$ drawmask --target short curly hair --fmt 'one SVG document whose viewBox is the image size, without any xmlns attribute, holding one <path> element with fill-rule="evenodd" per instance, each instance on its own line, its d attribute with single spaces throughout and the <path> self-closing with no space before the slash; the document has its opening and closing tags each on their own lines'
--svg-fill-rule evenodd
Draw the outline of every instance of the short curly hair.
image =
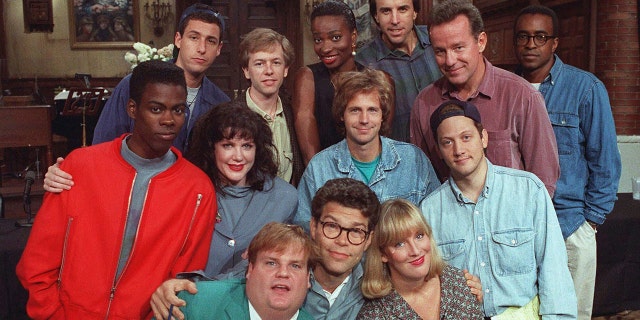
<svg viewBox="0 0 640 320">
<path fill-rule="evenodd" d="M 133 69 L 129 84 L 130 94 L 130 98 L 138 105 L 140 102 L 143 94 L 147 85 L 157 83 L 175 85 L 182 87 L 186 91 L 186 82 L 183 70 L 179 67 L 172 63 L 159 60 L 148 60 L 139 64 Z"/>
<path fill-rule="evenodd" d="M 555 11 L 548 7 L 540 5 L 529 5 L 521 10 L 516 17 L 514 21 L 514 30 L 517 23 L 521 16 L 528 14 L 538 14 L 547 16 L 552 19 L 553 35 L 557 36 L 560 32 L 559 27 L 559 20 Z M 514 37 L 516 36 L 514 32 Z"/>
<path fill-rule="evenodd" d="M 377 223 L 380 203 L 375 193 L 366 185 L 362 182 L 349 178 L 339 178 L 327 181 L 316 193 L 312 201 L 311 208 L 311 214 L 314 220 L 319 221 L 321 217 L 324 206 L 330 202 L 334 202 L 342 206 L 355 209 L 360 210 L 361 214 L 368 219 L 368 227 L 371 231 Z"/>
<path fill-rule="evenodd" d="M 355 16 L 353 12 L 349 6 L 345 3 L 340 1 L 331 0 L 322 2 L 315 6 L 310 16 L 310 21 L 313 22 L 315 18 L 325 16 L 338 16 L 343 18 L 349 28 L 349 31 L 353 31 L 357 29 L 357 25 Z"/>
</svg>

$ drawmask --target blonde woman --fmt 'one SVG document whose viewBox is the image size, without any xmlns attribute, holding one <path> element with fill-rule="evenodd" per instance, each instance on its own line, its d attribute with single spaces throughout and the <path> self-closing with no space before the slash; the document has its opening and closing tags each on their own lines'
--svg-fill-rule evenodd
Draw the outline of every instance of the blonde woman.
<svg viewBox="0 0 640 320">
<path fill-rule="evenodd" d="M 362 293 L 367 299 L 359 314 L 357 319 L 483 319 L 484 316 L 479 303 L 467 285 L 465 277 L 462 271 L 446 264 L 438 253 L 431 228 L 418 208 L 405 199 L 388 200 L 382 205 L 379 221 L 372 236 L 372 242 L 367 252 L 364 277 L 362 284 Z"/>
</svg>

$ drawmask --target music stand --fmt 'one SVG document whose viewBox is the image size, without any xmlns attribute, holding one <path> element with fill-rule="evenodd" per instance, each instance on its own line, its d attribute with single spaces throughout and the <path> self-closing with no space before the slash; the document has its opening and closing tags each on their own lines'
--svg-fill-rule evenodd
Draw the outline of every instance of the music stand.
<svg viewBox="0 0 640 320">
<path fill-rule="evenodd" d="M 82 147 L 87 146 L 86 141 L 86 116 L 97 116 L 102 105 L 102 99 L 105 93 L 105 89 L 100 87 L 92 88 L 76 88 L 78 87 L 70 89 L 63 109 L 61 113 L 62 116 L 75 116 L 82 115 Z"/>
</svg>

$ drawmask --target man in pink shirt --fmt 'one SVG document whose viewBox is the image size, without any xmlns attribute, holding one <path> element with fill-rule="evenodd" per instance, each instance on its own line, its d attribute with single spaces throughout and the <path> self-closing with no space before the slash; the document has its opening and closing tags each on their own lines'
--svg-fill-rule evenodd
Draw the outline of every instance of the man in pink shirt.
<svg viewBox="0 0 640 320">
<path fill-rule="evenodd" d="M 453 99 L 472 102 L 478 108 L 491 142 L 485 152 L 487 157 L 494 164 L 532 172 L 540 178 L 552 197 L 559 174 L 559 162 L 556 141 L 546 110 L 543 98 L 531 85 L 513 73 L 493 66 L 483 55 L 487 42 L 487 35 L 484 31 L 482 18 L 477 8 L 467 1 L 453 0 L 443 2 L 432 11 L 430 35 L 439 67 L 444 76 L 421 91 L 415 101 L 410 123 L 410 139 L 428 155 L 441 181 L 449 176 L 449 169 L 438 156 L 436 150 L 437 146 L 433 137 L 429 122 L 431 114 L 443 101 Z"/>
</svg>

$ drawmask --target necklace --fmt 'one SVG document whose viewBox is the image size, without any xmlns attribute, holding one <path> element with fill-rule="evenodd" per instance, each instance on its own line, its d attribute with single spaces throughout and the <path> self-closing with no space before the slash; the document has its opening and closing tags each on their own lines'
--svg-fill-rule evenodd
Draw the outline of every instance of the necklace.
<svg viewBox="0 0 640 320">
<path fill-rule="evenodd" d="M 196 99 L 198 95 L 198 90 L 199 92 L 200 87 L 196 87 L 198 88 L 187 88 L 187 97 L 186 101 L 187 103 L 187 107 L 191 109 L 192 106 Z"/>
<path fill-rule="evenodd" d="M 271 111 L 267 112 L 267 113 L 272 120 L 275 120 L 275 118 L 277 111 L 277 104 L 276 107 Z"/>
<path fill-rule="evenodd" d="M 191 106 L 194 102 L 196 100 L 196 96 L 195 95 L 191 101 L 190 102 L 187 98 L 187 106 L 190 107 L 191 107 Z"/>
</svg>

